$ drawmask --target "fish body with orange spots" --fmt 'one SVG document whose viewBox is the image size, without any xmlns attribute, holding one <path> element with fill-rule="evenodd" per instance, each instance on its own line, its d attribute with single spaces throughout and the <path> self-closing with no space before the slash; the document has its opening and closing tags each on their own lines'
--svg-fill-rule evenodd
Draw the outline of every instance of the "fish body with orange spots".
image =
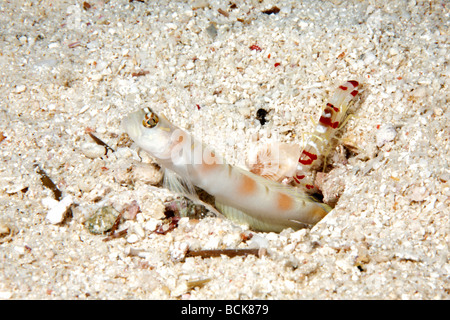
<svg viewBox="0 0 450 320">
<path fill-rule="evenodd" d="M 279 232 L 287 228 L 298 229 L 314 225 L 324 217 L 331 209 L 328 205 L 319 202 L 314 198 L 289 186 L 267 179 L 250 172 L 226 163 L 223 158 L 217 155 L 213 151 L 184 131 L 171 123 L 163 116 L 159 116 L 149 108 L 145 108 L 129 115 L 125 122 L 125 130 L 138 146 L 155 158 L 159 164 L 169 171 L 175 172 L 182 181 L 184 185 L 189 184 L 195 185 L 215 197 L 215 204 L 219 211 L 230 219 L 240 224 L 245 224 L 254 230 L 270 232 Z"/>
</svg>

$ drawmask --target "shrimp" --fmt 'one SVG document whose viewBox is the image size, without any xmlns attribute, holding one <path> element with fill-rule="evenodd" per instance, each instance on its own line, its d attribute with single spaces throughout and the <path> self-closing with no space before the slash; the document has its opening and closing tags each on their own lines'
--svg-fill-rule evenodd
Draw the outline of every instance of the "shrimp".
<svg viewBox="0 0 450 320">
<path fill-rule="evenodd" d="M 329 152 L 332 140 L 337 132 L 343 125 L 344 119 L 348 109 L 350 101 L 358 94 L 357 90 L 359 83 L 353 79 L 339 86 L 334 94 L 324 107 L 322 113 L 313 133 L 312 133 L 302 149 L 289 144 L 274 144 L 266 146 L 258 151 L 255 161 L 248 166 L 250 171 L 257 174 L 272 180 L 281 181 L 285 184 L 293 183 L 296 187 L 301 189 L 305 192 L 312 194 L 318 191 L 314 184 L 315 173 L 325 162 L 325 157 Z"/>
<path fill-rule="evenodd" d="M 146 107 L 131 114 L 124 120 L 124 127 L 131 139 L 141 148 L 152 156 L 166 170 L 166 174 L 175 175 L 182 181 L 179 185 L 188 186 L 188 193 L 195 192 L 192 186 L 198 187 L 215 197 L 215 204 L 218 210 L 229 219 L 239 224 L 243 224 L 256 231 L 273 232 L 279 232 L 286 228 L 299 229 L 312 226 L 322 219 L 332 208 L 320 202 L 311 196 L 290 186 L 270 180 L 235 166 L 226 163 L 222 157 L 186 132 L 174 125 L 162 115 L 158 115 L 150 107 Z"/>
</svg>

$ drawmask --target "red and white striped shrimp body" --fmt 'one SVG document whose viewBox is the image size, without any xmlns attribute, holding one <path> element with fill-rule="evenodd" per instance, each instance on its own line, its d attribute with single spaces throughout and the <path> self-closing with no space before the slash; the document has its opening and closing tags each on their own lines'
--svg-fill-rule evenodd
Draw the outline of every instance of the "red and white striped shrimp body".
<svg viewBox="0 0 450 320">
<path fill-rule="evenodd" d="M 339 87 L 329 101 L 324 107 L 320 118 L 314 132 L 309 137 L 302 149 L 295 145 L 283 143 L 276 143 L 265 146 L 257 151 L 256 157 L 248 166 L 251 172 L 275 181 L 281 181 L 285 184 L 293 183 L 297 187 L 310 194 L 315 193 L 317 190 L 314 184 L 315 173 L 322 168 L 324 161 L 330 150 L 331 144 L 331 140 L 341 126 L 349 106 L 349 102 L 357 95 L 359 83 L 354 80 L 350 80 Z"/>
<path fill-rule="evenodd" d="M 129 136 L 134 140 L 136 144 L 156 159 L 158 163 L 166 169 L 174 172 L 180 176 L 184 182 L 190 183 L 204 190 L 215 197 L 217 208 L 228 218 L 238 223 L 247 225 L 254 230 L 279 232 L 284 229 L 289 227 L 295 230 L 317 224 L 332 208 L 297 190 L 291 186 L 287 186 L 225 163 L 222 158 L 184 131 L 172 124 L 164 117 L 160 117 L 149 108 L 145 108 L 129 115 L 125 122 L 125 128 Z"/>
<path fill-rule="evenodd" d="M 357 90 L 359 83 L 353 79 L 338 87 L 336 91 L 324 108 L 315 130 L 309 138 L 300 154 L 295 174 L 292 177 L 297 186 L 301 186 L 310 192 L 317 191 L 314 185 L 314 172 L 321 169 L 320 167 L 329 151 L 331 140 L 341 126 L 349 106 L 349 102 L 358 94 Z"/>
</svg>

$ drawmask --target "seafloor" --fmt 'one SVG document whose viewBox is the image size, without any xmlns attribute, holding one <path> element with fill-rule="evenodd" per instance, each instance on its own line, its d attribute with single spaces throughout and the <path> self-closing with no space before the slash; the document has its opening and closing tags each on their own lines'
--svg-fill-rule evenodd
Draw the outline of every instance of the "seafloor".
<svg viewBox="0 0 450 320">
<path fill-rule="evenodd" d="M 124 0 L 48 1 L 1 1 L 0 6 L 0 299 L 78 299 L 367 299 L 446 299 L 450 298 L 449 229 L 450 180 L 449 41 L 449 9 L 447 1 L 249 1 L 135 1 Z M 251 232 L 222 218 L 182 219 L 177 228 L 159 233 L 164 201 L 174 195 L 157 184 L 160 177 L 151 160 L 122 135 L 121 120 L 129 113 L 147 104 L 218 151 L 232 164 L 243 166 L 250 150 L 274 140 L 301 144 L 316 122 L 323 104 L 334 88 L 349 79 L 359 80 L 363 87 L 337 145 L 348 154 L 330 160 L 335 167 L 325 191 L 341 195 L 334 210 L 313 228 L 279 234 Z M 141 210 L 118 226 L 122 236 L 104 242 L 105 236 L 90 234 L 84 222 L 101 207 L 111 206 L 120 211 L 135 202 Z M 207 258 L 183 256 L 187 250 L 238 248 L 265 248 L 265 255 Z M 61 192 L 62 202 L 52 201 L 55 195 L 43 170 Z M 259 108 L 269 111 L 264 126 L 256 119 Z M 94 134 L 116 152 L 95 143 L 88 133 Z M 71 207 L 66 217 L 58 217 L 66 205 Z"/>
</svg>

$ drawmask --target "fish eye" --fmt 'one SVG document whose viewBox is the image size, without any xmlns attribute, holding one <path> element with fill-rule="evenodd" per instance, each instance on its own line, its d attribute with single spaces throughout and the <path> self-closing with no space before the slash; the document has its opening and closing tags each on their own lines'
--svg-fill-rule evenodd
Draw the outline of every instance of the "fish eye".
<svg viewBox="0 0 450 320">
<path fill-rule="evenodd" d="M 151 112 L 150 112 L 145 114 L 145 118 L 143 121 L 143 126 L 147 128 L 153 128 L 158 124 L 159 120 L 158 116 L 155 113 Z"/>
</svg>

